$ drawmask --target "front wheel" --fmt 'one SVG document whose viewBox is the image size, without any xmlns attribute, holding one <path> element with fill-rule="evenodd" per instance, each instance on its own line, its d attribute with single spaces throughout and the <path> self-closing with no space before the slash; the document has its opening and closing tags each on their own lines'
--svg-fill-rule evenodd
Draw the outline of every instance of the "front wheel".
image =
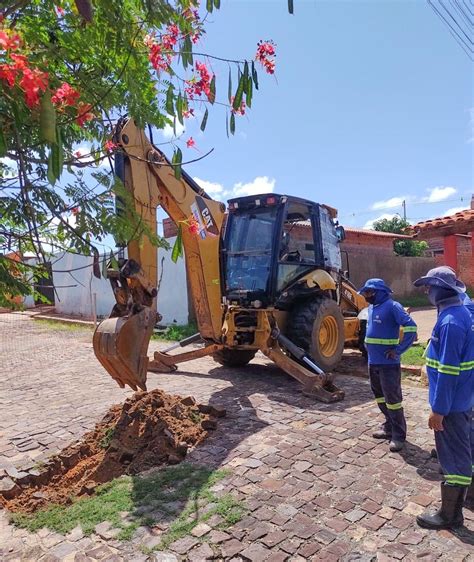
<svg viewBox="0 0 474 562">
<path fill-rule="evenodd" d="M 340 362 L 344 347 L 344 320 L 340 309 L 335 301 L 327 297 L 317 297 L 316 299 L 299 304 L 293 309 L 289 321 L 288 337 L 297 345 L 309 353 L 321 369 L 325 371 L 330 371 Z"/>
<path fill-rule="evenodd" d="M 256 351 L 243 349 L 244 350 L 236 349 L 231 349 L 225 348 L 221 350 L 216 352 L 212 356 L 215 361 L 220 364 L 226 367 L 242 367 L 246 365 L 255 357 Z"/>
</svg>

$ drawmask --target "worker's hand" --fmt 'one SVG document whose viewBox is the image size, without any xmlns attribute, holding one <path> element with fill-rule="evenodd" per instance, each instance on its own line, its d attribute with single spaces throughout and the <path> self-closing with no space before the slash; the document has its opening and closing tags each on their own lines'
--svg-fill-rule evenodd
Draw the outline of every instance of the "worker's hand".
<svg viewBox="0 0 474 562">
<path fill-rule="evenodd" d="M 435 412 L 431 412 L 431 413 L 428 420 L 428 424 L 429 428 L 435 431 L 442 431 L 444 430 L 443 426 L 443 422 L 444 416 L 436 413 Z"/>
<path fill-rule="evenodd" d="M 395 349 L 391 349 L 385 352 L 385 354 L 386 358 L 392 360 L 396 360 L 400 357 Z"/>
</svg>

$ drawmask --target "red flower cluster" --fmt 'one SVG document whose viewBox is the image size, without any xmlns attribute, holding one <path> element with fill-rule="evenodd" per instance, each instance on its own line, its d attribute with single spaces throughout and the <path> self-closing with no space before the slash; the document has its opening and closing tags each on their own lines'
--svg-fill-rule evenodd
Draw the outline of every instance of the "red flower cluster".
<svg viewBox="0 0 474 562">
<path fill-rule="evenodd" d="M 80 97 L 80 93 L 72 87 L 67 83 L 63 83 L 54 93 L 51 100 L 55 105 L 74 106 Z"/>
<path fill-rule="evenodd" d="M 79 102 L 77 110 L 76 123 L 81 127 L 83 127 L 85 123 L 94 119 L 95 115 L 89 111 L 92 109 L 92 105 L 83 102 Z"/>
<path fill-rule="evenodd" d="M 275 62 L 274 58 L 276 55 L 276 45 L 271 41 L 259 41 L 255 58 L 259 62 L 260 62 L 265 69 L 268 74 L 274 74 L 275 70 Z"/>
<path fill-rule="evenodd" d="M 178 40 L 179 32 L 179 27 L 175 24 L 170 24 L 167 29 L 167 33 L 162 36 L 161 43 L 158 43 L 152 35 L 147 35 L 145 38 L 145 44 L 149 49 L 149 59 L 154 69 L 158 71 L 163 70 L 168 70 L 172 60 L 173 50 Z"/>
<path fill-rule="evenodd" d="M 191 136 L 186 142 L 187 148 L 191 148 L 195 146 L 195 141 Z"/>
<path fill-rule="evenodd" d="M 104 147 L 107 152 L 113 152 L 119 145 L 112 141 L 113 140 L 108 140 L 104 143 Z"/>
<path fill-rule="evenodd" d="M 200 229 L 199 224 L 194 218 L 191 218 L 187 220 L 188 226 L 188 230 L 191 235 L 197 236 L 199 233 Z"/>
<path fill-rule="evenodd" d="M 167 34 L 162 36 L 162 45 L 165 50 L 172 50 L 176 44 L 178 40 L 179 32 L 179 27 L 175 24 L 170 24 L 167 29 Z"/>
<path fill-rule="evenodd" d="M 40 95 L 45 92 L 48 87 L 48 74 L 36 68 L 31 67 L 26 56 L 15 52 L 9 52 L 8 55 L 11 62 L 0 63 L 0 80 L 4 82 L 12 89 L 17 85 L 23 90 L 25 102 L 30 109 L 38 106 L 40 101 Z M 64 83 L 54 91 L 51 100 L 54 105 L 62 107 L 75 106 L 80 97 L 80 93 L 67 83 Z M 21 38 L 17 35 L 0 29 L 0 50 L 15 51 L 21 47 Z M 78 102 L 76 122 L 82 127 L 88 121 L 92 120 L 95 116 L 90 112 L 91 106 L 82 102 Z"/>
<path fill-rule="evenodd" d="M 21 39 L 19 35 L 15 34 L 10 34 L 5 31 L 1 30 L 0 33 L 0 49 L 8 51 L 11 50 L 17 50 L 21 45 Z"/>
<path fill-rule="evenodd" d="M 39 95 L 46 90 L 48 83 L 48 76 L 46 72 L 43 72 L 36 68 L 29 68 L 26 56 L 15 53 L 10 53 L 10 58 L 13 62 L 9 64 L 5 63 L 0 64 L 0 79 L 7 83 L 10 88 L 14 88 L 17 78 L 19 78 L 18 85 L 24 92 L 26 103 L 31 109 L 39 104 Z M 0 30 L 0 41 L 2 46 L 7 45 L 8 50 L 17 49 L 21 44 L 20 38 L 16 35 L 10 37 L 4 32 Z"/>
<path fill-rule="evenodd" d="M 27 67 L 23 69 L 23 75 L 18 85 L 23 89 L 25 96 L 25 101 L 29 108 L 33 108 L 39 104 L 39 96 L 40 92 L 45 93 L 48 83 L 48 77 L 47 73 L 41 71 L 36 68 L 32 69 Z"/>
<path fill-rule="evenodd" d="M 198 81 L 196 77 L 192 79 L 187 81 L 187 85 L 185 89 L 186 93 L 188 94 L 190 99 L 194 99 L 194 96 L 201 96 L 203 92 L 210 100 L 211 94 L 210 86 L 211 82 L 211 76 L 208 69 L 204 63 L 196 62 L 196 70 L 198 71 L 200 78 Z"/>
<path fill-rule="evenodd" d="M 195 109 L 191 108 L 187 110 L 184 110 L 182 113 L 182 114 L 184 118 L 187 118 L 194 117 L 194 110 Z"/>
</svg>

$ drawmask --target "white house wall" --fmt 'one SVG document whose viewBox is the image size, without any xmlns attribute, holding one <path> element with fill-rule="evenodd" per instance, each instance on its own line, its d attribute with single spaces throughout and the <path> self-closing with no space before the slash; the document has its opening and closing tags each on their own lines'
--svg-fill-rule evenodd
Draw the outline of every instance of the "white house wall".
<svg viewBox="0 0 474 562">
<path fill-rule="evenodd" d="M 160 248 L 158 251 L 158 279 L 163 271 L 159 289 L 158 298 L 158 311 L 162 316 L 161 324 L 168 325 L 175 323 L 179 325 L 187 324 L 189 319 L 189 313 L 185 263 L 184 258 L 179 258 L 175 264 L 171 259 L 171 251 L 167 251 Z M 176 237 L 166 239 L 172 248 Z"/>
<path fill-rule="evenodd" d="M 97 318 L 108 317 L 115 303 L 110 283 L 107 279 L 94 277 L 92 268 L 94 258 L 65 252 L 52 258 L 53 281 L 56 289 L 55 298 L 55 310 L 61 314 L 77 316 L 90 319 L 94 317 L 94 305 Z M 160 324 L 164 325 L 177 324 L 182 325 L 188 323 L 188 298 L 185 265 L 184 259 L 180 258 L 176 264 L 171 261 L 171 252 L 159 248 L 158 253 L 159 278 L 163 269 L 158 296 L 158 310 L 162 317 Z M 28 296 L 25 306 L 34 306 L 33 299 Z M 173 246 L 175 238 L 171 238 L 167 241 Z M 102 270 L 102 255 L 99 263 Z"/>
</svg>

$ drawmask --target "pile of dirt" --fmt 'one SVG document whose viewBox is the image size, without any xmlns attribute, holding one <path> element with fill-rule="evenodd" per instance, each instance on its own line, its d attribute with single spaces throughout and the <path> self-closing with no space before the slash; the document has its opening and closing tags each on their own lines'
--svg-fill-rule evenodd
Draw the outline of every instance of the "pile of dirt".
<svg viewBox="0 0 474 562">
<path fill-rule="evenodd" d="M 50 503 L 63 504 L 70 503 L 74 497 L 93 493 L 97 486 L 124 474 L 135 474 L 159 465 L 179 463 L 184 459 L 189 449 L 203 440 L 209 430 L 216 429 L 215 417 L 225 416 L 225 411 L 209 406 L 196 404 L 194 398 L 169 395 L 157 389 L 150 392 L 138 392 L 123 404 L 112 406 L 99 424 L 79 442 L 71 445 L 49 460 L 39 473 L 29 475 L 25 482 L 18 482 L 17 493 L 8 499 L 0 495 L 0 504 L 12 511 L 32 512 Z"/>
</svg>

